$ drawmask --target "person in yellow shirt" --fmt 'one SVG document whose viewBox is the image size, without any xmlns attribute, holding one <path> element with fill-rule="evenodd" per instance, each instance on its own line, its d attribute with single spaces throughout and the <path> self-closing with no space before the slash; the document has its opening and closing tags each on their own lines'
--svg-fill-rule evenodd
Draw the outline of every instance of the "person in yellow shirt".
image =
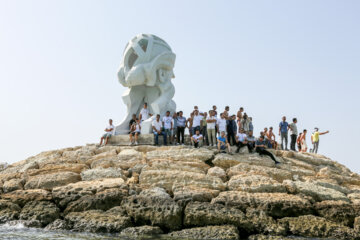
<svg viewBox="0 0 360 240">
<path fill-rule="evenodd" d="M 329 131 L 323 132 L 319 132 L 319 128 L 316 127 L 315 130 L 316 131 L 312 134 L 311 139 L 313 146 L 313 148 L 311 152 L 313 153 L 317 153 L 318 152 L 319 142 L 319 136 L 322 135 L 329 133 Z"/>
</svg>

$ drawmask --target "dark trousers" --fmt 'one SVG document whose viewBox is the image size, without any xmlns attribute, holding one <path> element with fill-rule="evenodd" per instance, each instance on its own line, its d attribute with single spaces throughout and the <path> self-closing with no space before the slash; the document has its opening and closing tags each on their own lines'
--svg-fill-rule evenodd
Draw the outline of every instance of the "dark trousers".
<svg viewBox="0 0 360 240">
<path fill-rule="evenodd" d="M 291 140 L 290 149 L 294 151 L 296 151 L 295 145 L 296 146 L 297 135 L 295 134 L 291 134 Z"/>
<path fill-rule="evenodd" d="M 236 144 L 235 135 L 233 131 L 228 131 L 227 135 L 228 141 L 228 143 L 232 145 Z M 230 140 L 231 138 L 232 140 L 233 141 Z"/>
<path fill-rule="evenodd" d="M 239 151 L 242 147 L 247 146 L 248 149 L 250 153 L 253 151 L 253 144 L 248 143 L 246 144 L 242 142 L 240 142 L 240 141 L 236 143 L 237 147 L 237 148 L 236 152 L 240 152 Z"/>
<path fill-rule="evenodd" d="M 177 130 L 177 142 L 180 143 L 180 136 L 181 138 L 181 143 L 184 144 L 184 137 L 185 127 L 179 127 L 178 125 Z"/>
<path fill-rule="evenodd" d="M 275 158 L 272 153 L 264 149 L 261 149 L 257 147 L 256 150 L 257 153 L 259 153 L 259 155 L 264 155 L 269 156 L 274 162 L 275 160 L 275 164 L 277 162 Z"/>
<path fill-rule="evenodd" d="M 158 134 L 158 133 L 154 131 L 155 143 L 155 145 L 158 145 L 158 139 L 159 135 L 163 135 L 164 141 L 164 145 L 167 145 L 167 137 L 165 132 L 161 132 L 161 134 Z"/>
<path fill-rule="evenodd" d="M 206 142 L 207 145 L 209 145 L 209 141 L 207 131 L 207 126 L 203 126 L 201 129 L 201 134 L 203 135 L 204 141 L 204 146 Z"/>
</svg>

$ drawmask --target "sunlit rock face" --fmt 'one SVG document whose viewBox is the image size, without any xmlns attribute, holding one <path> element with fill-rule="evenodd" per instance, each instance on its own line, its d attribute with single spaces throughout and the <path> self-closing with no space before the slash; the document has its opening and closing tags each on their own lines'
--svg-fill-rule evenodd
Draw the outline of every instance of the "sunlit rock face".
<svg viewBox="0 0 360 240">
<path fill-rule="evenodd" d="M 283 236 L 294 235 L 305 237 L 340 239 L 360 239 L 360 176 L 337 162 L 323 156 L 314 154 L 279 151 L 274 152 L 281 164 L 275 166 L 270 158 L 256 154 L 243 153 L 231 155 L 220 153 L 211 148 L 194 149 L 187 146 L 154 147 L 150 146 L 123 147 L 117 146 L 98 147 L 94 145 L 88 145 L 45 152 L 0 169 L 0 223 L 7 222 L 13 224 L 20 222 L 26 226 L 39 227 L 56 230 L 63 229 L 78 231 L 118 233 L 125 236 L 160 235 L 166 239 L 181 237 L 201 239 L 238 239 L 242 238 L 257 239 L 287 239 Z"/>
</svg>

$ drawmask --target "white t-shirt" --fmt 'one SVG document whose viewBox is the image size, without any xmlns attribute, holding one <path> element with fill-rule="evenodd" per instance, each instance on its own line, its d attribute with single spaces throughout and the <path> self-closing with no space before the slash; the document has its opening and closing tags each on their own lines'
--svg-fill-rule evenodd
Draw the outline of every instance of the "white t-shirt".
<svg viewBox="0 0 360 240">
<path fill-rule="evenodd" d="M 114 128 L 115 129 L 113 125 L 109 125 L 106 129 L 108 130 L 112 129 L 113 130 L 109 132 L 105 132 L 111 134 L 112 136 L 114 132 Z"/>
<path fill-rule="evenodd" d="M 192 136 L 193 138 L 193 139 L 197 140 L 203 137 L 202 134 L 196 135 L 196 134 Z"/>
<path fill-rule="evenodd" d="M 200 126 L 201 122 L 201 121 L 203 118 L 203 116 L 199 114 L 200 115 L 194 115 L 193 119 L 193 123 L 192 127 L 196 127 Z"/>
<path fill-rule="evenodd" d="M 210 122 L 212 123 L 207 122 L 207 129 L 215 129 L 216 123 L 217 123 L 217 118 L 214 116 L 209 116 L 208 115 L 207 120 L 216 120 L 215 122 Z"/>
<path fill-rule="evenodd" d="M 237 133 L 236 137 L 237 135 L 237 140 L 241 142 L 243 142 L 247 136 L 245 133 Z"/>
<path fill-rule="evenodd" d="M 152 122 L 152 126 L 156 128 L 155 129 L 158 131 L 161 131 L 162 125 L 162 121 L 158 120 L 160 121 L 155 120 Z"/>
<path fill-rule="evenodd" d="M 164 126 L 165 129 L 171 129 L 171 125 L 172 121 L 173 118 L 170 116 L 166 117 L 168 116 L 164 116 L 163 118 Z"/>
<path fill-rule="evenodd" d="M 226 119 L 219 118 L 218 120 L 217 118 L 217 123 L 219 127 L 219 132 L 221 133 L 223 130 L 226 134 Z"/>
<path fill-rule="evenodd" d="M 135 132 L 140 132 L 140 126 L 141 125 L 137 124 L 136 123 Z"/>
<path fill-rule="evenodd" d="M 140 112 L 140 113 L 142 116 L 141 122 L 142 121 L 144 121 L 148 119 L 149 117 L 149 111 L 146 107 L 146 110 L 144 107 Z"/>
</svg>

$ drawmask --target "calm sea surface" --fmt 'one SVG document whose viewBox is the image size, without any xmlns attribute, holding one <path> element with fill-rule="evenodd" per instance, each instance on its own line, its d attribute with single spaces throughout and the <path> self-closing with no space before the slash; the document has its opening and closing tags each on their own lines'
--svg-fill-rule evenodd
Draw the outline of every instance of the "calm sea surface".
<svg viewBox="0 0 360 240">
<path fill-rule="evenodd" d="M 123 236 L 113 235 L 96 234 L 88 233 L 76 233 L 68 231 L 48 231 L 43 229 L 29 228 L 24 227 L 21 223 L 14 226 L 9 226 L 8 224 L 0 225 L 0 240 L 61 240 L 98 240 L 102 239 L 107 240 L 132 240 Z M 319 240 L 314 238 L 300 238 L 294 237 L 294 240 Z M 159 239 L 159 237 L 151 238 L 140 238 L 148 240 L 155 239 Z M 189 240 L 187 239 L 182 239 L 176 238 L 176 240 Z M 164 237 L 160 239 L 165 239 Z"/>
</svg>

